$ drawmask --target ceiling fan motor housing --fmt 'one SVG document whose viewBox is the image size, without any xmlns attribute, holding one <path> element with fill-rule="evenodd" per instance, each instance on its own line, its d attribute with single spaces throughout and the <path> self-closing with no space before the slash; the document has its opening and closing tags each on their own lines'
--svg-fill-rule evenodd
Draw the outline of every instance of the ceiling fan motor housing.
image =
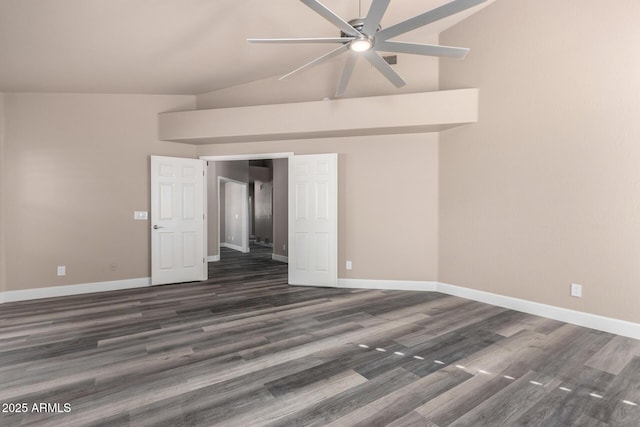
<svg viewBox="0 0 640 427">
<path fill-rule="evenodd" d="M 351 26 L 360 32 L 362 32 L 362 30 L 364 26 L 364 22 L 365 18 L 355 18 L 357 19 L 353 19 L 348 22 Z M 352 37 L 351 35 L 346 33 L 342 31 L 340 31 L 340 36 L 343 37 Z M 380 24 L 376 30 L 376 33 L 382 29 Z M 366 36 L 373 37 L 373 34 L 365 34 Z"/>
</svg>

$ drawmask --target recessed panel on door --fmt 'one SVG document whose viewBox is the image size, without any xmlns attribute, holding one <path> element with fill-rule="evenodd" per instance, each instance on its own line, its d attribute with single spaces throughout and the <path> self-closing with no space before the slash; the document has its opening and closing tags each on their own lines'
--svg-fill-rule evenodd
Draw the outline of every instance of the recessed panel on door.
<svg viewBox="0 0 640 427">
<path fill-rule="evenodd" d="M 308 215 L 309 183 L 297 183 L 295 189 L 296 194 L 295 203 L 295 218 L 299 221 L 308 219 Z"/>
<path fill-rule="evenodd" d="M 318 182 L 316 185 L 316 219 L 325 221 L 329 219 L 329 186 L 327 182 Z"/>
<path fill-rule="evenodd" d="M 309 237 L 307 233 L 296 233 L 295 238 L 295 249 L 296 253 L 295 260 L 295 266 L 296 270 L 301 271 L 309 271 L 309 264 L 308 266 L 309 259 L 309 241 L 308 243 Z"/>
<path fill-rule="evenodd" d="M 196 266 L 197 262 L 196 258 L 197 250 L 196 243 L 197 245 L 197 238 L 196 233 L 192 232 L 183 232 L 182 235 L 183 267 L 191 268 Z"/>
<path fill-rule="evenodd" d="M 172 269 L 175 267 L 174 258 L 175 243 L 174 240 L 174 232 L 159 232 L 159 247 L 160 269 L 165 270 Z"/>
<path fill-rule="evenodd" d="M 182 167 L 182 177 L 185 178 L 192 178 L 196 176 L 196 169 L 193 167 Z"/>
<path fill-rule="evenodd" d="M 304 177 L 309 175 L 309 165 L 305 163 L 300 162 L 296 162 L 295 165 L 295 175 L 298 177 Z"/>
<path fill-rule="evenodd" d="M 319 161 L 317 164 L 317 174 L 320 175 L 327 175 L 329 174 L 330 166 L 328 161 Z"/>
<path fill-rule="evenodd" d="M 329 233 L 315 233 L 314 239 L 315 249 L 315 271 L 324 273 L 328 272 L 329 266 Z"/>
<path fill-rule="evenodd" d="M 175 175 L 174 170 L 174 166 L 170 164 L 162 163 L 164 164 L 160 164 L 158 174 L 161 177 L 172 177 Z"/>
<path fill-rule="evenodd" d="M 161 183 L 160 185 L 159 214 L 159 219 L 164 220 L 170 220 L 174 219 L 174 214 L 175 186 L 171 183 Z"/>
<path fill-rule="evenodd" d="M 196 202 L 196 192 L 194 184 L 189 183 L 182 185 L 183 207 L 182 219 L 188 220 L 192 220 L 195 218 Z"/>
</svg>

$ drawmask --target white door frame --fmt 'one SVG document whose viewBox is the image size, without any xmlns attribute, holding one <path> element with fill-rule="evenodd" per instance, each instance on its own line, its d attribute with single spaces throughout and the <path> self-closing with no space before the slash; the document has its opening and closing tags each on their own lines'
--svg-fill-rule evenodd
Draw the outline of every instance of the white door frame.
<svg viewBox="0 0 640 427">
<path fill-rule="evenodd" d="M 219 176 L 217 184 L 218 188 L 217 196 L 218 202 L 218 254 L 220 254 L 221 240 L 221 215 L 227 212 L 221 212 L 220 193 L 220 186 L 227 183 L 233 183 L 241 185 L 243 189 L 242 224 L 242 241 L 240 247 L 240 251 L 243 253 L 250 253 L 249 242 L 249 224 L 248 201 L 248 183 L 246 183 L 225 177 Z M 226 203 L 225 208 L 226 210 Z"/>
</svg>

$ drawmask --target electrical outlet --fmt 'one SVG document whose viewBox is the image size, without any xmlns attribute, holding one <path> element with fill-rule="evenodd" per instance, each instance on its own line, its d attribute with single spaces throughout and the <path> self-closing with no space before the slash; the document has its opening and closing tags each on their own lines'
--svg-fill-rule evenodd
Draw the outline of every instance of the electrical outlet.
<svg viewBox="0 0 640 427">
<path fill-rule="evenodd" d="M 570 292 L 571 296 L 576 297 L 582 297 L 582 285 L 573 283 L 572 285 L 571 283 L 571 290 Z"/>
<path fill-rule="evenodd" d="M 66 274 L 66 266 L 62 265 L 64 266 L 58 266 L 57 269 L 57 276 L 65 276 Z"/>
<path fill-rule="evenodd" d="M 352 270 L 352 261 L 348 260 L 346 262 L 346 270 Z"/>
</svg>

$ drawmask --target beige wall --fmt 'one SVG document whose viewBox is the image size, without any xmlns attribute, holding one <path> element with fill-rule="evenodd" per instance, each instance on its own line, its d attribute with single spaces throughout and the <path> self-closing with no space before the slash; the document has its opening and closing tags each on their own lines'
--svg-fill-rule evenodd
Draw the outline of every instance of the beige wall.
<svg viewBox="0 0 640 427">
<path fill-rule="evenodd" d="M 480 87 L 480 122 L 442 133 L 440 151 L 440 281 L 447 283 L 640 323 L 640 85 L 640 55 L 636 48 L 640 43 L 640 2 L 592 0 L 501 0 L 440 36 L 442 44 L 469 46 L 472 52 L 465 61 L 441 63 L 441 88 Z M 570 298 L 569 289 L 571 282 L 583 284 L 584 298 Z"/>
<path fill-rule="evenodd" d="M 6 181 L 5 174 L 4 149 L 5 146 L 4 141 L 5 128 L 4 113 L 4 94 L 0 92 L 0 292 L 5 291 L 6 287 L 5 239 L 4 212 L 4 200 L 5 190 L 4 186 Z"/>
<path fill-rule="evenodd" d="M 339 154 L 339 213 L 338 219 L 339 239 L 339 277 L 346 278 L 396 280 L 437 280 L 438 182 L 438 134 L 404 134 L 406 135 L 355 137 L 234 144 L 216 144 L 199 147 L 198 155 L 216 155 L 291 152 L 298 154 L 310 154 L 335 152 Z M 353 270 L 347 272 L 344 268 L 346 260 L 353 260 Z"/>
<path fill-rule="evenodd" d="M 194 108 L 195 97 L 189 96 L 110 95 L 39 94 L 5 94 L 6 129 L 4 179 L 12 179 L 3 192 L 6 204 L 7 290 L 14 290 L 145 277 L 150 276 L 149 255 L 149 222 L 132 220 L 134 210 L 149 210 L 149 154 L 194 157 L 196 149 L 192 146 L 158 141 L 157 135 L 157 113 L 165 111 Z M 56 277 L 56 265 L 67 265 L 67 276 Z M 117 271 L 110 271 L 111 264 L 117 264 Z"/>
<path fill-rule="evenodd" d="M 306 101 L 319 101 L 326 97 L 333 98 L 337 84 L 341 75 L 346 55 L 343 55 L 337 59 L 304 71 L 285 80 L 279 80 L 280 75 L 248 83 L 198 95 L 197 101 L 199 109 L 287 103 Z M 401 93 L 423 92 L 437 90 L 438 86 L 439 58 L 416 55 L 400 55 L 394 69 L 407 81 L 407 86 L 398 89 L 388 81 L 366 61 L 361 59 L 356 63 L 356 67 L 343 98 L 364 97 L 380 95 L 393 95 Z M 409 34 L 402 37 L 404 41 L 438 44 L 438 35 L 434 34 L 414 40 L 415 36 Z M 284 53 L 293 46 L 279 45 L 275 48 Z M 254 47 L 263 48 L 267 46 L 263 45 Z M 291 68 L 297 68 L 301 63 Z M 311 56 L 309 61 L 315 58 Z"/>
</svg>

